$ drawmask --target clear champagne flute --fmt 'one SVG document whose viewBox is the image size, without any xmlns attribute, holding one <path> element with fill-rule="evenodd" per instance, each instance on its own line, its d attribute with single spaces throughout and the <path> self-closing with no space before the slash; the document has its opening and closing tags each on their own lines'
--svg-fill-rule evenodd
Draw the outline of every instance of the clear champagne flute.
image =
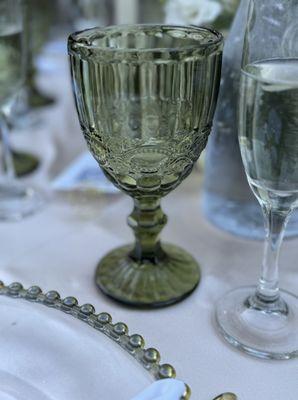
<svg viewBox="0 0 298 400">
<path fill-rule="evenodd" d="M 24 82 L 25 62 L 25 48 L 23 40 L 23 4 L 21 0 L 0 0 L 0 127 L 2 151 L 3 157 L 4 171 L 0 179 L 0 219 L 11 220 L 17 220 L 33 212 L 40 207 L 43 202 L 43 196 L 32 188 L 24 185 L 17 181 L 15 177 L 15 173 L 9 141 L 9 131 L 7 121 L 12 115 L 15 101 L 21 89 Z"/>
<path fill-rule="evenodd" d="M 242 287 L 228 293 L 218 303 L 216 313 L 217 321 L 221 332 L 230 343 L 242 350 L 257 357 L 273 359 L 290 359 L 298 356 L 298 298 L 293 294 L 279 289 L 278 257 L 286 225 L 291 213 L 298 205 L 298 32 L 297 27 L 298 3 L 292 0 L 251 0 L 243 53 L 239 122 L 239 139 L 242 158 L 250 187 L 261 205 L 265 217 L 266 238 L 261 276 L 256 287 Z"/>
</svg>

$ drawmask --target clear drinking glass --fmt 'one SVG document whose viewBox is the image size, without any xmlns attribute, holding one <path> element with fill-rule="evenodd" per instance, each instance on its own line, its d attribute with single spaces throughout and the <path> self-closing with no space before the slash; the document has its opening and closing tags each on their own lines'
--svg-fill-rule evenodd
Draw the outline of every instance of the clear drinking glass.
<svg viewBox="0 0 298 400">
<path fill-rule="evenodd" d="M 115 249 L 100 261 L 96 274 L 96 283 L 106 294 L 124 303 L 140 306 L 162 306 L 177 302 L 192 292 L 198 284 L 200 275 L 197 263 L 188 253 L 176 246 L 169 244 L 161 244 L 159 237 L 167 219 L 160 206 L 161 198 L 177 187 L 190 173 L 194 164 L 207 143 L 217 98 L 221 67 L 222 37 L 219 33 L 205 28 L 156 25 L 134 25 L 104 28 L 96 28 L 76 33 L 69 37 L 69 50 L 75 99 L 82 129 L 90 150 L 108 178 L 119 188 L 134 199 L 134 209 L 127 222 L 135 234 L 135 244 Z"/>
<path fill-rule="evenodd" d="M 15 173 L 9 141 L 9 131 L 7 121 L 11 117 L 15 100 L 21 89 L 24 82 L 25 64 L 25 48 L 23 40 L 23 4 L 21 0 L 0 0 L 0 123 L 1 145 L 3 160 L 4 170 L 0 178 L 0 219 L 15 220 L 19 219 L 26 215 L 34 212 L 42 203 L 42 195 L 30 187 L 25 186 L 15 179 Z"/>
<path fill-rule="evenodd" d="M 292 210 L 298 207 L 298 31 L 297 27 L 298 3 L 293 0 L 251 0 L 243 53 L 239 122 L 239 138 L 242 158 L 250 187 L 261 205 L 265 217 L 266 238 L 261 276 L 256 287 L 245 287 L 234 290 L 224 296 L 218 303 L 216 313 L 217 321 L 221 332 L 230 343 L 246 352 L 258 357 L 277 359 L 290 359 L 298 356 L 298 299 L 295 295 L 279 289 L 278 280 L 278 256 L 286 225 Z"/>
</svg>

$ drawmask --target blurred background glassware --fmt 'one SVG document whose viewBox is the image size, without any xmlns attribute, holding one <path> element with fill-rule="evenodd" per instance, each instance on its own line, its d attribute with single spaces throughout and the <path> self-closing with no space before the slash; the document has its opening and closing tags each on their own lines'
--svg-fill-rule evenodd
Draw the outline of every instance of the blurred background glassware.
<svg viewBox="0 0 298 400">
<path fill-rule="evenodd" d="M 51 2 L 44 0 L 23 0 L 24 16 L 24 45 L 26 48 L 25 55 L 26 59 L 25 66 L 25 79 L 24 84 L 18 96 L 14 109 L 14 117 L 10 124 L 18 131 L 31 129 L 42 124 L 42 118 L 40 111 L 45 107 L 54 104 L 54 99 L 40 91 L 36 83 L 36 72 L 35 61 L 49 35 L 50 28 L 55 14 L 55 0 Z M 21 177 L 33 172 L 39 167 L 40 161 L 36 155 L 23 151 L 11 149 L 12 157 L 15 170 L 16 176 Z"/>
<path fill-rule="evenodd" d="M 26 152 L 18 150 L 16 150 L 11 147 L 10 151 L 11 151 L 12 160 L 15 171 L 15 175 L 18 177 L 23 177 L 28 175 L 35 171 L 39 166 L 40 162 L 38 158 L 33 154 Z"/>
<path fill-rule="evenodd" d="M 208 220 L 218 227 L 233 234 L 253 239 L 264 239 L 264 228 L 262 212 L 256 199 L 249 187 L 241 158 L 238 137 L 238 102 L 243 42 L 245 31 L 245 26 L 243 22 L 247 16 L 249 1 L 242 0 L 225 44 L 223 55 L 222 77 L 218 103 L 214 119 L 213 131 L 206 150 L 206 160 L 204 172 L 203 210 Z M 298 236 L 298 213 L 294 212 L 285 232 L 286 237 Z M 258 49 L 261 44 L 257 44 Z"/>
<path fill-rule="evenodd" d="M 41 194 L 37 192 L 32 188 L 22 184 L 15 179 L 15 173 L 10 146 L 9 139 L 8 125 L 7 121 L 11 119 L 13 113 L 14 102 L 20 91 L 24 82 L 25 64 L 25 51 L 23 31 L 23 4 L 21 0 L 0 0 L 0 88 L 0 121 L 1 139 L 3 162 L 3 172 L 0 183 L 0 219 L 13 220 L 19 219 L 26 215 L 33 213 L 43 203 Z"/>
<path fill-rule="evenodd" d="M 96 274 L 96 283 L 104 293 L 121 302 L 137 306 L 164 306 L 181 300 L 194 290 L 200 279 L 199 267 L 194 259 L 181 248 L 168 244 L 161 245 L 159 237 L 167 219 L 160 207 L 161 198 L 177 187 L 189 174 L 207 142 L 217 98 L 221 67 L 222 37 L 219 33 L 204 28 L 155 25 L 129 25 L 87 30 L 71 35 L 68 44 L 71 65 L 74 93 L 81 126 L 89 148 L 107 176 L 115 185 L 134 199 L 134 209 L 127 222 L 135 233 L 135 244 L 115 249 L 100 261 Z"/>
<path fill-rule="evenodd" d="M 44 45 L 49 37 L 51 26 L 54 20 L 57 5 L 55 0 L 50 1 L 46 0 L 24 0 L 24 41 L 26 48 L 26 56 L 25 83 L 20 94 L 15 108 L 16 116 L 12 124 L 19 129 L 37 126 L 42 123 L 42 117 L 40 113 L 45 107 L 53 105 L 55 101 L 52 97 L 42 92 L 37 85 L 37 75 L 36 60 Z"/>
<path fill-rule="evenodd" d="M 238 7 L 240 0 L 166 0 L 164 5 L 165 21 L 166 23 L 177 24 L 202 25 L 219 30 L 225 35 L 227 34 Z"/>
<path fill-rule="evenodd" d="M 108 24 L 109 16 L 108 4 L 107 0 L 73 0 L 76 17 L 74 21 L 74 27 L 77 31 L 97 26 L 105 26 Z"/>
<path fill-rule="evenodd" d="M 36 80 L 36 73 L 35 60 L 49 36 L 51 26 L 55 16 L 55 1 L 41 0 L 25 0 L 27 9 L 26 12 L 26 21 L 25 19 L 26 26 L 25 33 L 27 42 L 28 50 L 27 54 L 28 60 L 25 86 L 27 98 L 27 106 L 29 110 L 38 108 L 48 106 L 54 103 L 54 99 L 44 93 L 37 87 Z"/>
<path fill-rule="evenodd" d="M 220 331 L 229 342 L 240 349 L 257 357 L 275 359 L 287 359 L 298 357 L 298 298 L 293 294 L 279 290 L 278 258 L 285 227 L 292 211 L 298 207 L 298 33 L 297 17 L 298 13 L 298 4 L 296 0 L 251 0 L 248 15 L 246 33 L 244 40 L 240 92 L 239 129 L 239 142 L 245 170 L 250 187 L 260 204 L 265 218 L 266 236 L 262 272 L 257 287 L 244 287 L 231 291 L 219 300 L 216 313 L 217 321 Z"/>
</svg>

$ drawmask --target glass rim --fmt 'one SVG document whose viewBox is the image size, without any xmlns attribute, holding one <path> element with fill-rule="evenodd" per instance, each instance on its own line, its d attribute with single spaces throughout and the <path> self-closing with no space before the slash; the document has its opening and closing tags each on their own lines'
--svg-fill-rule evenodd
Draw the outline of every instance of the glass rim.
<svg viewBox="0 0 298 400">
<path fill-rule="evenodd" d="M 78 48 L 89 49 L 96 49 L 104 53 L 145 53 L 152 52 L 156 53 L 175 52 L 181 52 L 187 50 L 194 50 L 202 48 L 206 48 L 217 45 L 221 45 L 224 40 L 222 33 L 216 30 L 206 27 L 193 25 L 161 24 L 122 24 L 120 25 L 111 25 L 104 27 L 95 27 L 73 32 L 68 36 L 68 43 L 75 44 Z M 210 35 L 210 40 L 206 43 L 201 43 L 197 40 L 196 44 L 174 47 L 129 48 L 125 47 L 121 48 L 107 47 L 102 47 L 92 44 L 83 43 L 81 40 L 78 40 L 78 36 L 86 32 L 94 31 L 98 33 L 104 33 L 116 28 L 120 29 L 139 28 L 148 28 L 153 27 L 186 30 L 191 30 L 195 33 L 204 31 L 212 34 L 213 38 Z"/>
</svg>

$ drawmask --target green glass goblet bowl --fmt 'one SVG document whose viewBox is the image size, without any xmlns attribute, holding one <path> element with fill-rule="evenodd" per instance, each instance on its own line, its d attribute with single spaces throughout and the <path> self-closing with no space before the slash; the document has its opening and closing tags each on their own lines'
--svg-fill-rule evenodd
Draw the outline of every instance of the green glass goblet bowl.
<svg viewBox="0 0 298 400">
<path fill-rule="evenodd" d="M 177 187 L 190 173 L 195 163 L 206 145 L 216 104 L 220 78 L 222 47 L 222 35 L 207 28 L 157 25 L 132 25 L 90 29 L 72 34 L 68 42 L 74 94 L 81 127 L 89 149 L 110 181 L 134 199 L 134 208 L 127 220 L 135 235 L 135 243 L 113 250 L 100 261 L 96 273 L 96 283 L 104 293 L 121 302 L 131 305 L 153 307 L 168 305 L 184 298 L 194 290 L 200 280 L 200 271 L 197 263 L 188 253 L 176 246 L 160 243 L 160 233 L 167 220 L 160 206 L 161 198 Z"/>
</svg>

